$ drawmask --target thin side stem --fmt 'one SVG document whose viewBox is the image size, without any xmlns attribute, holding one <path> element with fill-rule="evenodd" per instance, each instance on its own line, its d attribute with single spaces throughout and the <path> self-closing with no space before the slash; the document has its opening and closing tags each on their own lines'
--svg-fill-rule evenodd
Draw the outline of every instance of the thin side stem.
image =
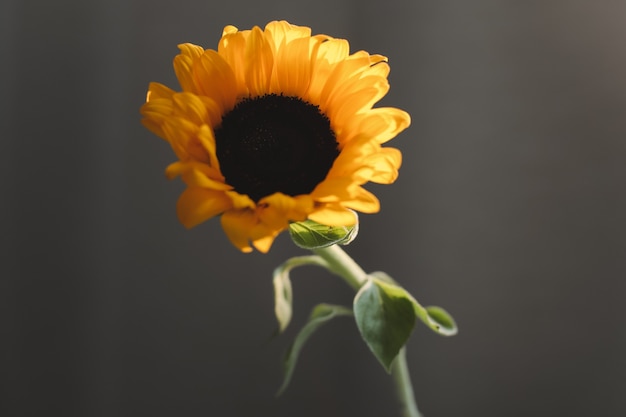
<svg viewBox="0 0 626 417">
<path fill-rule="evenodd" d="M 329 269 L 342 278 L 357 292 L 367 280 L 367 275 L 361 267 L 342 249 L 338 245 L 333 245 L 328 247 L 315 249 L 312 251 L 327 262 L 330 268 Z M 391 372 L 394 379 L 397 395 L 402 407 L 403 417 L 423 417 L 418 410 L 414 395 L 407 364 L 405 348 L 403 347 L 394 361 L 391 368 Z"/>
<path fill-rule="evenodd" d="M 423 417 L 418 410 L 411 381 L 406 358 L 406 352 L 404 346 L 400 351 L 391 368 L 391 372 L 395 383 L 398 398 L 403 408 L 402 412 L 403 417 Z"/>
</svg>

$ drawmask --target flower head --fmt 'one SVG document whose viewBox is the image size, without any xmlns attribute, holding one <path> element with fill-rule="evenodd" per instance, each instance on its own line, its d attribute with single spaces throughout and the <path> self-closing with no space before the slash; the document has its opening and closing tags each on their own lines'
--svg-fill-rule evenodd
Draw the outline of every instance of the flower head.
<svg viewBox="0 0 626 417">
<path fill-rule="evenodd" d="M 348 41 L 323 35 L 312 36 L 309 28 L 276 21 L 264 27 L 241 31 L 232 26 L 225 27 L 216 51 L 189 44 L 179 45 L 180 53 L 174 60 L 174 69 L 183 91 L 177 92 L 159 83 L 150 83 L 146 102 L 141 109 L 144 126 L 169 142 L 179 160 L 166 168 L 168 178 L 180 176 L 187 185 L 177 204 L 178 219 L 189 228 L 220 214 L 225 235 L 244 253 L 256 249 L 267 252 L 276 236 L 292 222 L 308 219 L 330 226 L 348 226 L 357 221 L 351 209 L 366 213 L 379 211 L 379 200 L 361 186 L 368 182 L 388 184 L 396 179 L 401 162 L 401 154 L 397 149 L 380 146 L 408 127 L 410 120 L 408 113 L 395 108 L 372 108 L 389 90 L 387 78 L 389 67 L 385 57 L 361 51 L 350 54 Z"/>
</svg>

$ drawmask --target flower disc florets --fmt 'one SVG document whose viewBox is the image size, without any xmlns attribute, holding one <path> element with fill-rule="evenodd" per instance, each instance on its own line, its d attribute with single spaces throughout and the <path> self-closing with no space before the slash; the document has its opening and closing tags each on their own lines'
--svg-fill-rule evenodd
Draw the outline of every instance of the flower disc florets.
<svg viewBox="0 0 626 417">
<path fill-rule="evenodd" d="M 323 35 L 312 36 L 309 28 L 296 26 L 283 21 L 269 23 L 263 31 L 258 27 L 243 32 L 232 26 L 226 26 L 216 51 L 189 44 L 179 45 L 181 52 L 174 60 L 175 71 L 183 91 L 177 92 L 161 84 L 151 82 L 146 102 L 141 110 L 144 125 L 170 143 L 179 160 L 166 169 L 168 177 L 180 176 L 188 186 L 179 199 L 177 209 L 180 220 L 188 228 L 220 214 L 223 228 L 234 245 L 247 253 L 254 247 L 263 252 L 268 251 L 277 234 L 286 229 L 290 222 L 308 219 L 331 226 L 354 225 L 355 217 L 350 209 L 372 214 L 380 209 L 378 199 L 361 186 L 368 182 L 391 183 L 396 179 L 402 156 L 397 149 L 380 146 L 408 127 L 410 120 L 408 113 L 395 108 L 372 108 L 389 90 L 387 78 L 389 70 L 386 58 L 361 51 L 350 54 L 347 41 Z"/>
<path fill-rule="evenodd" d="M 226 182 L 234 187 L 239 193 L 246 194 L 255 202 L 266 196 L 279 192 L 294 197 L 298 195 L 311 193 L 317 185 L 323 181 L 339 153 L 338 146 L 328 118 L 319 112 L 319 108 L 296 97 L 270 94 L 243 100 L 223 117 L 221 125 L 214 130 L 217 156 Z"/>
</svg>

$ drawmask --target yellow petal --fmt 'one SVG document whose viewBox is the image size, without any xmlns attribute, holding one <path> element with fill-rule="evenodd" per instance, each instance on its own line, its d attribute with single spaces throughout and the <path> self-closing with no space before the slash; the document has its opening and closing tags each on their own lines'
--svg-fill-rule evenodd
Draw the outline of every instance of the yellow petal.
<svg viewBox="0 0 626 417">
<path fill-rule="evenodd" d="M 364 72 L 364 76 L 379 76 L 385 78 L 387 78 L 390 72 L 390 68 L 387 57 L 380 55 L 370 55 L 370 68 Z"/>
<path fill-rule="evenodd" d="M 227 26 L 224 30 L 224 34 L 218 45 L 218 52 L 230 66 L 234 75 L 237 88 L 237 97 L 249 96 L 245 75 L 246 69 L 246 34 L 242 32 L 238 32 L 234 26 Z"/>
<path fill-rule="evenodd" d="M 283 228 L 287 226 L 289 220 L 287 216 L 290 211 L 295 207 L 295 202 L 293 198 L 287 195 L 280 193 L 276 193 L 264 198 L 259 201 L 259 207 L 257 211 L 261 221 L 272 228 Z"/>
<path fill-rule="evenodd" d="M 184 173 L 182 176 L 183 181 L 190 187 L 199 187 L 209 189 L 224 191 L 231 190 L 233 187 L 221 181 L 215 180 L 211 178 L 201 171 L 196 169 L 191 169 Z"/>
<path fill-rule="evenodd" d="M 309 196 L 303 196 L 293 197 L 280 193 L 275 193 L 260 200 L 257 211 L 261 221 L 273 229 L 285 229 L 290 221 L 301 221 L 305 220 L 307 215 L 313 208 L 313 199 Z"/>
<path fill-rule="evenodd" d="M 221 224 L 225 233 L 234 246 L 235 246 L 245 253 L 253 251 L 249 241 L 250 233 L 257 223 L 257 219 L 253 211 L 247 210 L 231 210 L 224 213 L 221 217 Z"/>
<path fill-rule="evenodd" d="M 308 218 L 321 224 L 332 226 L 350 226 L 356 224 L 357 218 L 353 211 L 337 205 L 326 205 L 315 211 L 308 216 Z"/>
<path fill-rule="evenodd" d="M 217 170 L 213 168 L 208 166 L 204 163 L 196 161 L 190 160 L 185 161 L 180 161 L 170 164 L 166 169 L 166 176 L 170 180 L 191 170 L 195 170 L 200 172 L 205 176 L 214 180 L 219 181 L 223 183 L 224 179 L 221 173 Z"/>
<path fill-rule="evenodd" d="M 341 61 L 347 57 L 349 53 L 349 45 L 347 41 L 342 39 L 329 39 L 319 44 L 315 50 L 312 59 L 312 64 L 311 79 L 307 96 L 310 102 L 315 103 L 320 103 L 322 91 L 326 85 L 329 77 L 337 62 Z"/>
<path fill-rule="evenodd" d="M 140 110 L 141 114 L 147 117 L 158 119 L 157 121 L 160 122 L 165 119 L 166 119 L 174 113 L 174 106 L 173 101 L 169 98 L 153 98 L 142 106 Z"/>
<path fill-rule="evenodd" d="M 267 41 L 263 33 L 259 27 L 255 26 L 246 41 L 245 57 L 246 63 L 245 78 L 249 93 L 252 97 L 264 95 L 268 93 L 270 88 L 270 83 L 274 62 L 274 58 L 271 46 Z"/>
<path fill-rule="evenodd" d="M 216 151 L 216 147 L 215 138 L 213 130 L 206 125 L 202 125 L 198 131 L 197 134 L 198 139 L 208 154 L 208 158 L 209 166 L 219 171 L 220 167 L 219 161 L 217 157 Z"/>
<path fill-rule="evenodd" d="M 314 42 L 311 38 L 299 38 L 291 41 L 281 47 L 277 53 L 276 71 L 275 75 L 278 86 L 278 90 L 273 92 L 279 92 L 288 96 L 293 96 L 302 97 L 309 87 L 311 76 L 311 59 L 310 55 Z"/>
<path fill-rule="evenodd" d="M 371 109 L 372 105 L 381 99 L 387 93 L 389 86 L 386 82 L 380 84 L 367 87 L 348 95 L 339 97 L 335 101 L 331 101 L 329 116 L 339 136 L 344 132 L 344 126 L 360 112 Z"/>
<path fill-rule="evenodd" d="M 164 139 L 165 139 L 164 134 L 161 128 L 161 125 L 153 120 L 147 119 L 145 118 L 141 120 L 141 122 L 146 128 L 156 135 Z"/>
<path fill-rule="evenodd" d="M 336 118 L 337 108 L 357 100 L 362 101 L 357 105 L 356 103 L 350 104 L 354 109 L 351 114 L 346 116 L 350 117 L 359 111 L 371 108 L 373 104 L 380 100 L 389 91 L 389 84 L 386 76 L 388 72 L 388 66 L 384 61 L 372 67 L 367 64 L 373 58 L 373 56 L 357 58 L 357 62 L 361 62 L 361 67 L 351 75 L 344 79 L 333 88 L 329 95 L 324 97 L 329 114 L 332 114 L 331 118 Z M 334 121 L 342 123 L 339 119 Z"/>
<path fill-rule="evenodd" d="M 164 133 L 180 160 L 186 160 L 192 158 L 199 161 L 208 162 L 209 158 L 207 152 L 198 139 L 197 134 L 199 129 L 198 126 L 183 118 L 171 117 L 163 121 L 162 129 Z"/>
<path fill-rule="evenodd" d="M 272 43 L 275 51 L 284 44 L 288 43 L 295 39 L 309 37 L 311 36 L 311 29 L 303 26 L 292 25 L 285 21 L 273 21 L 267 24 L 264 31 L 267 37 Z"/>
<path fill-rule="evenodd" d="M 167 98 L 151 98 L 148 102 L 144 103 L 140 109 L 140 113 L 145 117 L 141 121 L 147 128 L 160 137 L 167 140 L 168 139 L 162 129 L 163 122 L 169 118 L 174 113 L 174 107 L 171 99 Z"/>
<path fill-rule="evenodd" d="M 155 99 L 163 98 L 167 98 L 167 99 L 171 98 L 175 91 L 164 85 L 160 83 L 154 82 L 150 82 L 147 94 L 146 101 L 148 102 Z"/>
<path fill-rule="evenodd" d="M 226 25 L 223 30 L 222 37 L 227 36 L 225 35 L 233 34 L 238 32 L 238 28 L 233 25 Z"/>
<path fill-rule="evenodd" d="M 380 209 L 380 204 L 378 199 L 371 193 L 363 188 L 359 186 L 352 189 L 353 196 L 352 198 L 341 201 L 342 206 L 351 208 L 358 211 L 365 213 L 377 213 Z"/>
<path fill-rule="evenodd" d="M 349 44 L 347 40 L 343 39 L 336 39 L 332 38 L 323 42 L 318 49 L 316 56 L 319 65 L 326 63 L 330 65 L 333 65 L 344 60 L 349 54 Z"/>
<path fill-rule="evenodd" d="M 208 117 L 207 123 L 211 126 L 217 126 L 221 123 L 222 115 L 220 106 L 212 99 L 208 97 L 204 96 L 198 96 L 204 105 L 206 109 Z"/>
<path fill-rule="evenodd" d="M 268 233 L 259 238 L 253 240 L 253 245 L 259 252 L 263 253 L 267 253 L 270 249 L 274 241 L 280 230 L 276 231 L 268 231 Z"/>
<path fill-rule="evenodd" d="M 365 136 L 361 136 L 360 138 L 356 138 L 342 147 L 341 152 L 326 175 L 327 180 L 332 178 L 345 177 L 355 178 L 355 174 L 364 167 L 365 167 L 364 158 L 369 155 L 374 154 L 380 149 L 380 145 L 374 143 Z"/>
<path fill-rule="evenodd" d="M 301 195 L 294 197 L 296 204 L 290 216 L 290 220 L 297 221 L 305 220 L 307 215 L 313 210 L 314 206 L 314 201 L 311 195 Z"/>
<path fill-rule="evenodd" d="M 253 209 L 253 211 L 257 207 L 255 203 L 249 196 L 244 194 L 240 194 L 235 191 L 228 191 L 226 193 L 232 201 L 233 208 L 237 210 L 244 209 Z"/>
<path fill-rule="evenodd" d="M 349 121 L 344 130 L 343 141 L 350 141 L 354 136 L 364 133 L 381 145 L 396 136 L 410 125 L 411 120 L 409 114 L 397 108 L 384 107 L 369 110 L 369 111 L 363 115 L 356 116 L 353 120 Z"/>
<path fill-rule="evenodd" d="M 363 167 L 367 174 L 361 174 L 357 171 L 355 175 L 351 177 L 346 177 L 328 178 L 316 187 L 316 189 L 311 194 L 315 201 L 330 204 L 338 205 L 351 208 L 355 210 L 367 213 L 373 213 L 379 211 L 380 207 L 379 201 L 373 194 L 361 187 L 356 180 L 360 177 L 366 178 L 371 175 L 372 168 L 368 167 Z"/>
<path fill-rule="evenodd" d="M 195 61 L 204 53 L 204 49 L 202 47 L 188 43 L 178 45 L 181 52 L 174 59 L 174 69 L 182 89 L 189 92 L 198 93 L 200 89 L 198 89 L 192 73 L 192 69 Z"/>
<path fill-rule="evenodd" d="M 327 178 L 314 189 L 311 195 L 316 202 L 322 202 L 327 203 L 336 202 L 340 202 L 351 197 L 350 189 L 355 186 L 354 181 L 348 177 L 340 177 L 336 178 Z"/>
<path fill-rule="evenodd" d="M 196 125 L 204 124 L 208 119 L 208 112 L 202 100 L 195 94 L 183 92 L 172 95 L 172 100 L 176 113 L 181 115 Z"/>
<path fill-rule="evenodd" d="M 385 184 L 393 183 L 398 178 L 398 169 L 400 168 L 402 160 L 402 154 L 398 149 L 392 148 L 381 148 L 380 152 L 369 156 L 364 159 L 364 164 L 370 167 L 374 170 L 368 180 L 376 183 Z"/>
<path fill-rule="evenodd" d="M 180 222 L 187 228 L 193 227 L 229 209 L 232 205 L 231 201 L 223 192 L 201 188 L 187 188 L 181 195 L 177 204 L 177 211 Z"/>
<path fill-rule="evenodd" d="M 222 109 L 222 113 L 230 110 L 234 107 L 237 96 L 237 91 L 234 73 L 226 61 L 214 50 L 206 50 L 193 64 L 193 79 L 199 94 L 207 96 L 214 100 Z"/>
<path fill-rule="evenodd" d="M 335 65 L 325 84 L 320 96 L 320 102 L 319 104 L 322 111 L 328 114 L 328 107 L 330 104 L 329 100 L 337 89 L 341 89 L 350 78 L 355 77 L 359 77 L 362 72 L 369 68 L 369 55 L 363 51 L 359 51 L 340 62 Z"/>
</svg>

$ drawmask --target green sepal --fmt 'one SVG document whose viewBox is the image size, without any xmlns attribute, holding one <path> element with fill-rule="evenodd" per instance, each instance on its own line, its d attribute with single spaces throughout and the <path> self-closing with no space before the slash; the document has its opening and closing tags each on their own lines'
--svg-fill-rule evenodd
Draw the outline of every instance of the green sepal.
<svg viewBox="0 0 626 417">
<path fill-rule="evenodd" d="M 291 320 L 293 308 L 292 309 L 293 296 L 292 287 L 289 274 L 292 269 L 299 266 L 310 265 L 314 265 L 329 268 L 328 263 L 322 258 L 316 255 L 302 256 L 290 258 L 274 270 L 273 275 L 273 282 L 275 301 L 275 314 L 279 326 L 277 332 L 279 334 L 285 330 Z"/>
<path fill-rule="evenodd" d="M 377 278 L 370 276 L 365 284 L 361 287 L 354 300 L 354 312 L 357 326 L 365 342 L 384 368 L 389 372 L 393 361 L 407 341 L 414 327 L 416 316 L 414 307 L 410 295 L 400 287 Z"/>
<path fill-rule="evenodd" d="M 350 316 L 353 314 L 350 309 L 342 306 L 326 304 L 318 304 L 312 311 L 308 321 L 304 327 L 299 332 L 286 353 L 283 364 L 284 374 L 283 382 L 276 395 L 281 395 L 288 386 L 292 377 L 299 354 L 307 340 L 319 327 L 336 317 L 345 316 Z"/>
<path fill-rule="evenodd" d="M 327 247 L 336 244 L 347 245 L 355 239 L 358 233 L 358 216 L 353 226 L 329 226 L 321 224 L 311 220 L 291 223 L 289 226 L 289 232 L 292 239 L 296 245 L 304 249 L 309 249 L 309 250 Z M 356 218 L 357 213 L 353 212 Z"/>
<path fill-rule="evenodd" d="M 444 336 L 452 336 L 458 333 L 458 329 L 455 321 L 453 318 L 447 311 L 440 307 L 436 306 L 430 306 L 424 307 L 411 295 L 406 290 L 402 289 L 405 294 L 412 302 L 414 310 L 416 316 L 431 329 L 437 333 Z M 401 288 L 390 276 L 383 272 L 373 272 L 369 276 L 386 283 Z"/>
</svg>

